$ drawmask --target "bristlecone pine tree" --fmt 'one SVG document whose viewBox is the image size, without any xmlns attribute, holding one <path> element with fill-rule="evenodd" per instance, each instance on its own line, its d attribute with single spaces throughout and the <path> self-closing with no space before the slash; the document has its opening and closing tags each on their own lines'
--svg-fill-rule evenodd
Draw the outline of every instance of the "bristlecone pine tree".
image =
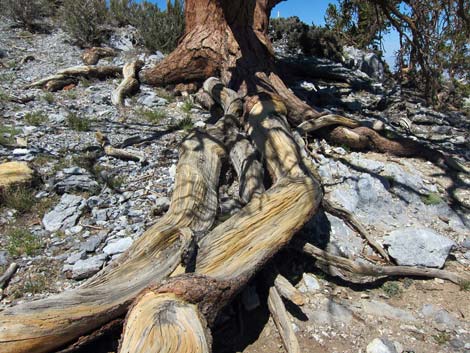
<svg viewBox="0 0 470 353">
<path fill-rule="evenodd" d="M 166 215 L 140 237 L 127 252 L 80 287 L 48 298 L 15 306 L 0 313 L 0 353 L 75 352 L 124 321 L 119 349 L 120 353 L 157 352 L 211 352 L 210 328 L 221 309 L 228 304 L 280 249 L 286 245 L 320 207 L 323 194 L 313 166 L 306 157 L 299 131 L 305 133 L 327 128 L 324 136 L 358 148 L 371 148 L 400 155 L 416 155 L 447 163 L 448 159 L 441 154 L 432 153 L 411 141 L 387 140 L 374 131 L 358 126 L 355 122 L 336 116 L 323 116 L 295 96 L 285 85 L 279 75 L 267 33 L 271 9 L 282 0 L 186 0 L 186 31 L 177 49 L 157 66 L 140 74 L 140 80 L 155 85 L 204 82 L 204 93 L 200 93 L 200 99 L 210 105 L 219 104 L 226 114 L 218 123 L 205 130 L 192 132 L 182 143 L 171 205 Z M 333 266 L 344 272 L 375 276 L 407 274 L 431 277 L 435 276 L 458 282 L 463 279 L 457 275 L 444 271 L 373 265 L 358 265 L 347 259 L 335 257 L 313 246 L 300 244 L 300 248 L 313 256 L 324 265 Z M 230 160 L 240 179 L 240 199 L 246 203 L 244 208 L 220 225 L 212 228 L 217 208 L 217 190 L 223 159 Z M 269 307 L 289 352 L 299 352 L 298 345 L 286 319 L 279 293 L 299 303 L 303 300 L 286 281 L 276 280 L 269 293 Z M 342 210 L 349 223 L 367 237 L 365 229 Z M 272 182 L 266 192 L 263 174 L 264 164 Z M 386 263 L 388 257 L 385 251 L 371 241 Z M 131 73 L 125 80 L 136 82 Z M 260 154 L 265 163 L 256 158 Z"/>
</svg>

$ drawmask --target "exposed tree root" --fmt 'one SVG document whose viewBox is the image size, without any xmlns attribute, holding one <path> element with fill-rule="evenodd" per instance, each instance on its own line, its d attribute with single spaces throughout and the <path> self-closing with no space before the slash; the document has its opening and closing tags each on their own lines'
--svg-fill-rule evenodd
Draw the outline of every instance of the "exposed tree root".
<svg viewBox="0 0 470 353">
<path fill-rule="evenodd" d="M 381 266 L 369 264 L 358 263 L 346 258 L 333 255 L 311 244 L 297 242 L 294 248 L 297 249 L 314 258 L 322 265 L 321 269 L 333 275 L 338 275 L 338 271 L 344 271 L 350 274 L 380 278 L 391 276 L 412 276 L 430 278 L 438 278 L 450 281 L 456 284 L 461 284 L 470 281 L 470 277 L 461 275 L 448 271 L 437 269 L 422 268 L 402 266 Z"/>
<path fill-rule="evenodd" d="M 454 159 L 437 150 L 429 148 L 418 142 L 408 139 L 401 138 L 395 140 L 391 140 L 381 136 L 378 132 L 366 127 L 359 127 L 352 129 L 340 126 L 334 129 L 328 136 L 331 141 L 338 144 L 344 144 L 354 149 L 360 150 L 364 150 L 368 149 L 384 153 L 388 153 L 402 157 L 414 157 L 423 158 L 430 161 L 439 166 L 452 169 L 461 172 L 470 173 L 467 168 Z"/>
<path fill-rule="evenodd" d="M 381 245 L 377 242 L 375 240 L 358 220 L 350 212 L 343 208 L 338 205 L 334 205 L 326 196 L 322 201 L 322 205 L 325 211 L 333 215 L 342 219 L 361 235 L 369 244 L 372 248 L 376 250 L 383 258 L 385 260 L 390 263 L 390 258 L 388 254 Z"/>
<path fill-rule="evenodd" d="M 120 84 L 113 92 L 111 96 L 111 100 L 113 104 L 120 107 L 124 106 L 124 99 L 128 96 L 136 92 L 139 88 L 138 73 L 144 64 L 141 60 L 137 60 L 125 64 L 122 70 L 123 75 L 124 79 Z"/>
<path fill-rule="evenodd" d="M 297 131 L 302 134 L 311 133 L 326 127 L 336 125 L 344 126 L 350 128 L 355 128 L 360 126 L 359 123 L 351 119 L 339 115 L 332 114 L 326 115 L 310 120 L 306 121 L 302 123 L 297 127 Z"/>
<path fill-rule="evenodd" d="M 76 66 L 65 69 L 59 71 L 54 75 L 45 78 L 34 82 L 26 86 L 26 88 L 44 88 L 49 91 L 57 91 L 72 83 L 77 83 L 80 77 L 104 79 L 110 77 L 116 77 L 121 74 L 122 68 L 118 66 Z"/>
</svg>

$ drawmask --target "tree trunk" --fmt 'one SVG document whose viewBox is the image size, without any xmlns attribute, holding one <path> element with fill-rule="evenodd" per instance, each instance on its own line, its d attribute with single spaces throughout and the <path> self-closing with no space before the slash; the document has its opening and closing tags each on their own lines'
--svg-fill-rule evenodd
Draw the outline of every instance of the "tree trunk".
<svg viewBox="0 0 470 353">
<path fill-rule="evenodd" d="M 186 31 L 177 49 L 168 56 L 164 61 L 153 68 L 141 73 L 141 80 L 153 85 L 164 85 L 198 81 L 201 82 L 211 76 L 219 76 L 226 86 L 238 92 L 243 96 L 247 95 L 251 96 L 263 93 L 269 96 L 278 96 L 283 99 L 288 109 L 290 121 L 297 125 L 304 120 L 317 117 L 319 113 L 313 109 L 294 95 L 284 84 L 276 68 L 272 46 L 268 37 L 269 18 L 273 7 L 282 0 L 186 0 Z"/>
</svg>

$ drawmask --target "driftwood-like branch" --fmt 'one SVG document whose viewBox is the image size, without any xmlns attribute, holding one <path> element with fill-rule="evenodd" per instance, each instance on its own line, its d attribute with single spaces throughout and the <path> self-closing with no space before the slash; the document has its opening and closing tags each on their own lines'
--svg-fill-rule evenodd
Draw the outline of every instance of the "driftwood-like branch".
<svg viewBox="0 0 470 353">
<path fill-rule="evenodd" d="M 136 92 L 139 88 L 140 84 L 138 80 L 138 73 L 144 64 L 141 60 L 137 60 L 125 64 L 122 71 L 124 79 L 119 85 L 113 92 L 111 96 L 111 100 L 114 105 L 119 106 L 124 106 L 124 99 L 128 96 Z"/>
<path fill-rule="evenodd" d="M 346 258 L 333 255 L 311 244 L 295 244 L 295 248 L 313 257 L 324 266 L 331 267 L 348 272 L 348 273 L 379 278 L 390 276 L 413 276 L 429 278 L 438 278 L 450 281 L 457 284 L 461 284 L 470 281 L 470 276 L 464 276 L 449 271 L 437 269 L 422 268 L 402 266 L 383 266 L 368 264 L 358 263 L 352 260 Z M 331 273 L 334 274 L 335 270 Z"/>
<path fill-rule="evenodd" d="M 175 186 L 169 211 L 154 226 L 149 229 L 118 259 L 80 287 L 48 298 L 8 308 L 0 313 L 0 353 L 23 353 L 50 352 L 76 340 L 82 336 L 93 332 L 112 320 L 125 315 L 128 307 L 143 289 L 160 282 L 171 274 L 181 262 L 181 258 L 190 242 L 193 233 L 206 231 L 212 226 L 217 210 L 217 189 L 221 165 L 221 158 L 225 153 L 220 143 L 203 133 L 197 132 L 192 134 L 182 143 L 180 157 L 177 168 Z"/>
<path fill-rule="evenodd" d="M 305 298 L 303 294 L 296 288 L 283 276 L 276 271 L 275 272 L 274 285 L 280 295 L 285 298 L 289 300 L 293 303 L 299 306 L 303 306 L 305 303 Z"/>
<path fill-rule="evenodd" d="M 287 312 L 287 311 L 276 287 L 272 286 L 269 290 L 268 301 L 268 307 L 275 324 L 281 337 L 284 346 L 287 353 L 301 353 L 300 347 Z"/>
<path fill-rule="evenodd" d="M 18 265 L 14 262 L 10 264 L 10 265 L 4 273 L 0 278 L 0 289 L 4 289 L 8 284 L 8 283 L 13 276 L 16 272 L 18 268 Z"/>
<path fill-rule="evenodd" d="M 212 77 L 205 81 L 203 87 L 204 91 L 208 93 L 216 102 L 224 108 L 225 115 L 229 115 L 240 116 L 243 114 L 243 103 L 241 99 L 238 94 L 234 91 L 225 87 L 219 79 Z"/>
<path fill-rule="evenodd" d="M 34 82 L 26 86 L 26 88 L 44 88 L 49 91 L 56 91 L 72 83 L 76 83 L 80 77 L 104 79 L 110 77 L 118 77 L 123 69 L 119 66 L 76 66 L 65 69 L 59 71 L 54 75 L 45 78 Z"/>
<path fill-rule="evenodd" d="M 356 218 L 356 217 L 347 210 L 342 207 L 338 205 L 334 205 L 326 196 L 322 201 L 322 205 L 325 211 L 333 215 L 342 219 L 361 235 L 369 244 L 372 248 L 376 250 L 386 261 L 390 263 L 390 258 L 388 254 L 384 249 L 373 237 Z"/>
<path fill-rule="evenodd" d="M 111 145 L 108 137 L 104 135 L 100 132 L 96 132 L 95 136 L 97 141 L 103 149 L 106 155 L 119 159 L 129 161 L 127 160 L 139 162 L 142 164 L 146 162 L 145 156 L 136 153 L 132 153 L 123 149 L 116 148 Z"/>
<path fill-rule="evenodd" d="M 84 64 L 87 65 L 96 65 L 99 61 L 100 59 L 108 57 L 113 57 L 117 55 L 116 51 L 115 50 L 111 48 L 97 47 L 91 47 L 93 48 L 88 48 L 83 52 L 81 57 Z"/>
</svg>

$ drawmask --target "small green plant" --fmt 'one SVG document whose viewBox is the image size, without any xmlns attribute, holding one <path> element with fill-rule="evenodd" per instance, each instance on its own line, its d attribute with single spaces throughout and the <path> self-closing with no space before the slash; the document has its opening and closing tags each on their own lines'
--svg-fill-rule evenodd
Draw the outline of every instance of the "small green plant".
<svg viewBox="0 0 470 353">
<path fill-rule="evenodd" d="M 120 190 L 125 181 L 125 178 L 121 176 L 115 176 L 106 179 L 106 183 L 109 188 L 113 190 Z"/>
<path fill-rule="evenodd" d="M 19 134 L 21 130 L 18 130 L 13 127 L 9 127 L 4 125 L 0 125 L 0 145 L 4 145 L 13 144 L 15 141 L 15 136 Z"/>
<path fill-rule="evenodd" d="M 194 106 L 194 104 L 189 100 L 185 100 L 185 101 L 182 106 L 181 109 L 184 113 L 189 114 L 193 108 Z"/>
<path fill-rule="evenodd" d="M 10 100 L 10 99 L 9 95 L 4 92 L 3 90 L 0 90 L 0 102 L 6 102 Z"/>
<path fill-rule="evenodd" d="M 15 299 L 19 299 L 28 293 L 35 295 L 43 292 L 48 289 L 49 285 L 48 278 L 45 274 L 41 273 L 34 273 L 32 274 L 28 274 L 24 280 L 20 283 L 18 285 L 11 293 L 11 297 Z"/>
<path fill-rule="evenodd" d="M 90 122 L 88 118 L 78 116 L 76 113 L 69 113 L 67 117 L 67 123 L 70 128 L 76 131 L 89 131 L 90 127 Z"/>
<path fill-rule="evenodd" d="M 23 186 L 19 186 L 15 187 L 12 187 L 5 190 L 1 193 L 0 198 L 3 204 L 8 208 L 14 209 L 21 214 L 26 212 L 30 210 L 33 205 L 35 204 L 36 200 L 31 189 Z"/>
<path fill-rule="evenodd" d="M 81 79 L 80 77 L 80 83 L 82 86 L 83 87 L 90 87 L 91 85 L 91 81 L 86 78 L 82 77 Z"/>
<path fill-rule="evenodd" d="M 67 90 L 66 96 L 68 99 L 75 100 L 77 99 L 77 95 L 75 91 L 73 90 L 69 90 L 68 92 Z"/>
<path fill-rule="evenodd" d="M 41 241 L 27 230 L 18 228 L 13 228 L 7 232 L 6 236 L 7 240 L 7 250 L 11 256 L 19 256 L 25 254 L 29 256 L 34 255 L 41 246 Z"/>
<path fill-rule="evenodd" d="M 463 291 L 470 291 L 470 281 L 462 281 L 460 284 L 460 289 Z"/>
<path fill-rule="evenodd" d="M 38 112 L 31 112 L 26 114 L 25 117 L 25 122 L 29 124 L 29 125 L 38 126 L 39 126 L 45 123 L 48 119 L 46 115 L 42 112 L 36 111 Z"/>
<path fill-rule="evenodd" d="M 50 92 L 46 92 L 42 97 L 42 99 L 48 103 L 49 104 L 50 104 L 54 103 L 55 99 L 54 95 Z"/>
<path fill-rule="evenodd" d="M 435 205 L 439 204 L 443 202 L 442 198 L 436 193 L 431 193 L 427 195 L 422 197 L 422 200 L 425 205 Z"/>
<path fill-rule="evenodd" d="M 3 0 L 1 6 L 6 15 L 17 23 L 30 31 L 34 31 L 39 28 L 40 22 L 43 18 L 51 13 L 50 1 L 46 0 Z"/>
<path fill-rule="evenodd" d="M 433 336 L 434 340 L 440 345 L 443 345 L 449 342 L 451 338 L 451 337 L 448 333 L 444 332 L 439 332 L 438 334 L 434 335 Z"/>
<path fill-rule="evenodd" d="M 156 88 L 156 92 L 158 96 L 159 97 L 165 99 L 170 103 L 174 102 L 175 100 L 175 95 L 168 91 L 162 88 Z"/>
<path fill-rule="evenodd" d="M 166 114 L 164 110 L 160 109 L 150 110 L 142 109 L 139 113 L 150 123 L 156 124 L 160 122 L 166 117 Z"/>
<path fill-rule="evenodd" d="M 177 125 L 178 129 L 183 130 L 187 132 L 193 128 L 194 126 L 194 124 L 190 116 L 188 114 L 187 116 L 180 121 L 179 121 Z"/>
<path fill-rule="evenodd" d="M 383 284 L 382 289 L 387 296 L 389 297 L 393 297 L 401 295 L 402 291 L 398 283 L 394 282 L 387 282 Z"/>
</svg>

